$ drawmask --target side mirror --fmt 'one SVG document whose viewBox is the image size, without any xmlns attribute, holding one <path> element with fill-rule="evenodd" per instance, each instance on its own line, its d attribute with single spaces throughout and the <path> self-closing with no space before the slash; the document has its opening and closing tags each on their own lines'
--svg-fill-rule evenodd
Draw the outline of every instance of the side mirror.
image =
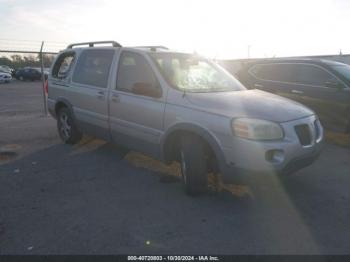
<svg viewBox="0 0 350 262">
<path fill-rule="evenodd" d="M 160 98 L 162 94 L 161 95 L 161 90 L 160 88 L 155 86 L 150 83 L 142 82 L 138 82 L 134 84 L 132 89 L 132 93 L 139 95 L 141 95 L 156 98 Z"/>
</svg>

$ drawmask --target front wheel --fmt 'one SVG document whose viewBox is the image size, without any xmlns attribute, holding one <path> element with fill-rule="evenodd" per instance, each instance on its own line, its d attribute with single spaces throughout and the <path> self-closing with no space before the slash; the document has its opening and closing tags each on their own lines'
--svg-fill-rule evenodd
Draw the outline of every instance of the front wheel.
<svg viewBox="0 0 350 262">
<path fill-rule="evenodd" d="M 345 132 L 346 134 L 350 134 L 350 118 L 349 118 L 346 125 Z"/>
<path fill-rule="evenodd" d="M 181 138 L 180 154 L 180 158 L 182 178 L 186 193 L 190 195 L 197 195 L 206 192 L 208 188 L 208 173 L 206 157 L 205 151 L 205 147 L 201 139 L 194 135 L 187 135 Z"/>
<path fill-rule="evenodd" d="M 79 130 L 76 125 L 69 109 L 65 107 L 59 110 L 57 117 L 57 127 L 61 140 L 67 144 L 74 144 L 78 143 L 81 139 L 82 138 L 82 134 Z"/>
</svg>

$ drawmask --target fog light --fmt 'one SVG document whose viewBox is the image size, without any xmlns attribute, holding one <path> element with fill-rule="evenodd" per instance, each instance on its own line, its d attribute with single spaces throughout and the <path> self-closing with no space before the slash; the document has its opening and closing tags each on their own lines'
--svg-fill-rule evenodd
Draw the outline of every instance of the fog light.
<svg viewBox="0 0 350 262">
<path fill-rule="evenodd" d="M 265 157 L 267 161 L 274 163 L 282 163 L 284 160 L 284 154 L 283 150 L 270 150 L 266 152 Z"/>
</svg>

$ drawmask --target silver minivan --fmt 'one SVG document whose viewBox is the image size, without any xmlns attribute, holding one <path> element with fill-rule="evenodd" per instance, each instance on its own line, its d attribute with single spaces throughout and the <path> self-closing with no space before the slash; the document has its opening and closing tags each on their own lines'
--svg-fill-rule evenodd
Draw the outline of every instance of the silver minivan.
<svg viewBox="0 0 350 262">
<path fill-rule="evenodd" d="M 74 44 L 59 53 L 51 69 L 48 81 L 48 105 L 51 115 L 57 119 L 58 133 L 64 142 L 70 144 L 77 143 L 85 133 L 125 146 L 133 150 L 139 151 L 168 163 L 179 160 L 186 192 L 193 195 L 206 191 L 208 183 L 208 173 L 221 173 L 224 179 L 230 179 L 242 174 L 276 174 L 283 176 L 309 165 L 317 158 L 321 150 L 323 139 L 323 129 L 319 120 L 313 111 L 298 103 L 282 97 L 259 90 L 248 90 L 237 80 L 221 67 L 205 58 L 196 55 L 171 51 L 163 47 L 124 47 L 112 41 Z"/>
</svg>

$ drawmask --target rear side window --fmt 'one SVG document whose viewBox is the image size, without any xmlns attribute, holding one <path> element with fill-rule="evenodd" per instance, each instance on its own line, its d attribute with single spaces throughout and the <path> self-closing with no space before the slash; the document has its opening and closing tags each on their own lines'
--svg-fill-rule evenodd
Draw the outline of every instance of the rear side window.
<svg viewBox="0 0 350 262">
<path fill-rule="evenodd" d="M 284 82 L 302 84 L 306 85 L 323 86 L 327 86 L 327 83 L 332 83 L 337 82 L 337 79 L 331 74 L 325 70 L 317 66 L 311 64 L 291 63 L 278 63 L 274 64 L 262 64 L 254 66 L 248 71 L 256 77 L 265 80 L 277 81 Z"/>
<path fill-rule="evenodd" d="M 319 67 L 313 65 L 299 64 L 295 64 L 294 67 L 293 73 L 295 78 L 293 82 L 308 85 L 322 86 L 324 87 L 328 85 L 328 83 L 336 83 L 337 79 L 331 74 L 325 70 Z"/>
<path fill-rule="evenodd" d="M 286 82 L 292 82 L 293 78 L 292 80 L 291 70 L 293 66 L 292 64 L 259 64 L 261 65 L 257 65 L 253 66 L 250 70 L 250 73 L 254 75 L 256 77 L 265 80 L 277 81 Z"/>
<path fill-rule="evenodd" d="M 77 64 L 74 71 L 73 77 L 73 81 L 77 83 L 99 87 L 103 88 L 107 87 L 109 73 L 114 53 L 114 50 L 84 50 L 78 59 Z"/>
<path fill-rule="evenodd" d="M 70 71 L 74 60 L 75 54 L 72 52 L 68 53 L 65 53 L 60 55 L 55 64 L 53 68 L 52 75 L 53 77 L 63 79 L 67 77 Z"/>
</svg>

